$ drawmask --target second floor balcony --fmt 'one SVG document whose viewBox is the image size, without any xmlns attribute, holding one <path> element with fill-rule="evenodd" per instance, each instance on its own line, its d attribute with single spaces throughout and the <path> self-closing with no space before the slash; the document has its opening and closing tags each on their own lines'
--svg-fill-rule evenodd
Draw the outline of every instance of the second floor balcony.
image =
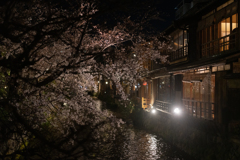
<svg viewBox="0 0 240 160">
<path fill-rule="evenodd" d="M 185 57 L 187 57 L 188 53 L 188 46 L 185 46 L 181 48 L 176 50 L 177 51 L 174 51 L 170 52 L 170 60 L 171 62 L 176 60 L 181 59 Z"/>
<path fill-rule="evenodd" d="M 237 45 L 239 40 L 238 36 L 238 32 L 237 32 L 230 34 L 220 38 L 210 41 L 206 43 L 204 43 L 200 46 L 201 50 L 201 56 L 202 58 L 206 58 L 215 57 L 224 54 L 230 54 L 232 52 L 236 51 L 238 49 L 238 45 Z"/>
</svg>

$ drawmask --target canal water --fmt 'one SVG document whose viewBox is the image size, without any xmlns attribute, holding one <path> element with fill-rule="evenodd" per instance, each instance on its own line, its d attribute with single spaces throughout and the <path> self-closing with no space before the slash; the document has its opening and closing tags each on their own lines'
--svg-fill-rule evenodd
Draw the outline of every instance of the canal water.
<svg viewBox="0 0 240 160">
<path fill-rule="evenodd" d="M 127 125 L 127 124 L 123 126 L 123 130 L 122 133 L 117 136 L 116 139 L 113 149 L 111 153 L 110 159 L 117 160 L 193 160 L 195 159 L 191 157 L 184 152 L 168 143 L 165 141 L 160 137 L 154 134 L 148 133 L 145 131 L 140 129 L 136 129 L 133 125 Z M 102 107 L 102 102 L 98 100 L 96 100 L 97 107 L 100 111 Z"/>
<path fill-rule="evenodd" d="M 190 158 L 187 154 L 173 146 L 165 142 L 162 138 L 157 136 L 153 134 L 145 133 L 147 132 L 137 129 L 130 128 L 124 130 L 124 134 L 123 135 L 120 139 L 115 146 L 113 153 L 114 154 L 113 159 L 120 160 L 193 160 L 193 158 Z"/>
</svg>

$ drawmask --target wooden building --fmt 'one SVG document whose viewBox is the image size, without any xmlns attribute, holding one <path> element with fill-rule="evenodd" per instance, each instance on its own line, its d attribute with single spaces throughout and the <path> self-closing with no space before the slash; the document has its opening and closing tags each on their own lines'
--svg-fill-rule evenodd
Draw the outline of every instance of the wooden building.
<svg viewBox="0 0 240 160">
<path fill-rule="evenodd" d="M 168 51 L 170 63 L 166 66 L 157 68 L 152 66 L 148 76 L 150 91 L 143 91 L 149 94 L 144 96 L 150 98 L 151 104 L 159 110 L 171 114 L 175 106 L 179 107 L 189 116 L 204 120 L 209 120 L 221 124 L 239 123 L 240 117 L 240 43 L 239 39 L 240 35 L 240 31 L 238 25 L 239 20 L 240 4 L 237 0 L 196 0 L 188 1 L 184 0 L 177 8 L 175 22 L 164 31 L 168 34 L 172 36 L 172 43 L 173 50 Z"/>
</svg>

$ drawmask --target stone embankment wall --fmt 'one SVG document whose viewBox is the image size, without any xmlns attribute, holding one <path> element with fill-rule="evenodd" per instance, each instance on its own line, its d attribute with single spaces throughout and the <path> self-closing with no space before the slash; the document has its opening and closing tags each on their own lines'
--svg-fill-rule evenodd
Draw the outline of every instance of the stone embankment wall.
<svg viewBox="0 0 240 160">
<path fill-rule="evenodd" d="M 160 136 L 167 141 L 197 159 L 206 160 L 240 160 L 240 144 L 232 142 L 226 136 L 221 133 L 221 127 L 217 125 L 210 121 L 205 121 L 183 115 L 179 116 L 174 115 L 170 115 L 166 113 L 158 112 L 157 114 L 153 114 L 143 111 L 138 112 L 134 112 L 132 118 L 133 116 L 133 124 L 143 129 L 156 134 Z"/>
</svg>

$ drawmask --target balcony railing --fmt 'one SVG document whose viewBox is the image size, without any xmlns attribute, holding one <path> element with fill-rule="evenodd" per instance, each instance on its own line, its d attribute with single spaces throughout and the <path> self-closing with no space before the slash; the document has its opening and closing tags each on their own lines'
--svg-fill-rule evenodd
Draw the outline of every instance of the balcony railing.
<svg viewBox="0 0 240 160">
<path fill-rule="evenodd" d="M 182 58 L 187 56 L 188 54 L 188 46 L 185 46 L 175 51 L 171 52 L 171 61 L 174 61 Z"/>
<path fill-rule="evenodd" d="M 213 120 L 214 118 L 214 106 L 215 104 L 211 102 L 205 102 L 192 100 L 186 99 L 182 99 L 183 105 L 185 108 L 187 114 L 193 117 L 200 118 L 200 119 L 204 119 Z M 172 113 L 173 107 L 172 109 L 173 105 L 171 103 L 157 100 L 155 100 L 154 106 L 155 108 L 168 113 Z"/>
<path fill-rule="evenodd" d="M 237 41 L 238 39 L 237 32 L 231 34 L 220 38 L 212 41 L 210 41 L 201 45 L 201 52 L 202 58 L 214 57 L 226 53 L 224 52 L 235 50 L 237 49 Z"/>
<path fill-rule="evenodd" d="M 206 119 L 213 120 L 214 118 L 214 103 L 210 102 L 194 101 L 196 100 L 183 99 L 183 104 L 189 116 L 190 115 L 194 117 Z"/>
<path fill-rule="evenodd" d="M 171 113 L 171 103 L 167 102 L 163 102 L 163 101 L 156 100 L 154 106 L 156 108 L 166 112 Z"/>
</svg>

